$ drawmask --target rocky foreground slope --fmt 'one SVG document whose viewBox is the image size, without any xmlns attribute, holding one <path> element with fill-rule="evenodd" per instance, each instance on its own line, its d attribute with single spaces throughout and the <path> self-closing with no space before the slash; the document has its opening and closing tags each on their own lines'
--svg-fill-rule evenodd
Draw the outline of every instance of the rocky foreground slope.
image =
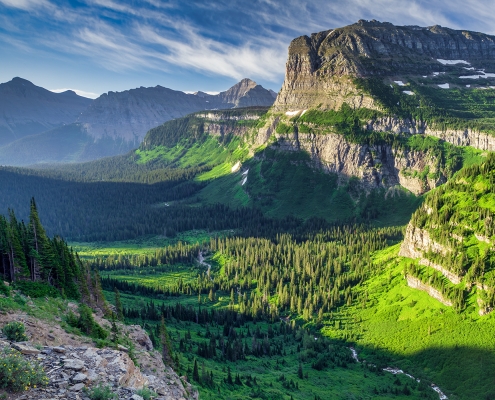
<svg viewBox="0 0 495 400">
<path fill-rule="evenodd" d="M 24 394 L 11 395 L 10 399 L 27 400 L 66 399 L 88 399 L 87 390 L 98 385 L 108 386 L 118 399 L 142 400 L 141 396 L 135 393 L 140 389 L 148 388 L 157 394 L 156 399 L 164 400 L 181 399 L 198 399 L 198 393 L 187 381 L 185 377 L 180 378 L 170 367 L 164 365 L 160 354 L 154 350 L 153 345 L 147 333 L 138 325 L 127 326 L 119 324 L 120 332 L 129 338 L 135 346 L 133 353 L 138 365 L 129 357 L 129 348 L 120 345 L 117 349 L 109 348 L 96 348 L 90 339 L 68 333 L 62 329 L 57 321 L 42 320 L 20 312 L 11 311 L 0 315 L 0 325 L 13 321 L 24 322 L 29 342 L 11 343 L 0 335 L 0 348 L 11 347 L 17 350 L 34 363 L 40 363 L 49 379 L 48 386 L 33 388 Z M 110 329 L 108 321 L 96 317 L 100 324 Z M 75 309 L 75 304 L 69 304 L 69 309 Z"/>
</svg>

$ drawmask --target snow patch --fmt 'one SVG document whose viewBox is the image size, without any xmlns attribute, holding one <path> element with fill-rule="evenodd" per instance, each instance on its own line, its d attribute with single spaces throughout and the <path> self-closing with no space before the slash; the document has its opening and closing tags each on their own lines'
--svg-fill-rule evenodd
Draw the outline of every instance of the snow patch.
<svg viewBox="0 0 495 400">
<path fill-rule="evenodd" d="M 469 70 L 473 70 L 476 68 L 472 67 L 463 67 L 464 69 Z"/>
<path fill-rule="evenodd" d="M 443 89 L 449 89 L 450 87 L 449 83 L 444 83 L 446 84 L 440 84 L 436 85 Z"/>
<path fill-rule="evenodd" d="M 433 72 L 434 77 L 435 76 L 437 76 L 441 73 L 437 72 Z"/>
<path fill-rule="evenodd" d="M 399 86 L 406 86 L 406 84 L 402 81 L 393 81 Z"/>
<path fill-rule="evenodd" d="M 306 113 L 307 109 L 303 110 L 300 116 L 302 116 Z"/>
<path fill-rule="evenodd" d="M 247 175 L 243 180 L 241 184 L 242 187 L 247 181 Z"/>
<path fill-rule="evenodd" d="M 470 85 L 466 85 L 467 88 L 470 88 L 472 86 Z"/>
<path fill-rule="evenodd" d="M 248 174 L 249 170 L 248 168 L 247 170 L 242 173 L 243 176 Z"/>
<path fill-rule="evenodd" d="M 293 116 L 299 113 L 300 111 L 301 110 L 298 110 L 294 111 L 288 111 L 284 114 L 287 116 Z"/>
<path fill-rule="evenodd" d="M 411 91 L 404 91 L 402 92 L 408 95 L 415 95 L 415 93 Z"/>
<path fill-rule="evenodd" d="M 240 168 L 241 167 L 241 163 L 239 160 L 231 169 L 231 173 L 237 172 Z"/>
<path fill-rule="evenodd" d="M 463 64 L 471 65 L 472 64 L 468 62 L 463 60 L 453 60 L 437 59 L 437 61 L 444 65 L 448 65 Z"/>
<path fill-rule="evenodd" d="M 495 73 L 487 73 L 483 71 L 476 71 L 480 74 L 478 75 L 473 75 L 461 76 L 458 78 L 465 79 L 470 79 L 489 78 L 493 78 L 495 77 Z"/>
</svg>

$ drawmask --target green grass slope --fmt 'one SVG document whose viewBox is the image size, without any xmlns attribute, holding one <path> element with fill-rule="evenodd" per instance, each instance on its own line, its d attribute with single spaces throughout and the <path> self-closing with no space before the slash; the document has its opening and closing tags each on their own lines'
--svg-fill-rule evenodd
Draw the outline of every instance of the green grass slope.
<svg viewBox="0 0 495 400">
<path fill-rule="evenodd" d="M 352 306 L 343 308 L 326 322 L 322 332 L 331 337 L 342 338 L 349 334 L 358 345 L 357 349 L 361 357 L 372 362 L 379 361 L 379 354 L 384 351 L 392 355 L 394 365 L 419 378 L 429 380 L 438 384 L 450 399 L 491 399 L 495 397 L 495 393 L 493 389 L 495 361 L 495 353 L 493 349 L 493 332 L 495 328 L 495 315 L 480 316 L 477 312 L 476 296 L 468 297 L 465 311 L 461 313 L 457 312 L 451 307 L 445 306 L 425 293 L 408 287 L 403 274 L 408 260 L 398 256 L 399 244 L 377 252 L 372 256 L 376 267 L 376 273 L 356 288 L 358 300 Z M 336 321 L 339 321 L 339 329 L 336 329 Z"/>
</svg>

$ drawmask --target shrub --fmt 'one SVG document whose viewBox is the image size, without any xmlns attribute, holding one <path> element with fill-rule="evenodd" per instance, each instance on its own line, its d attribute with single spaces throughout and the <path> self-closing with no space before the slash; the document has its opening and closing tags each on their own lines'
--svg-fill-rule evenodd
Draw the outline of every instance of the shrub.
<svg viewBox="0 0 495 400">
<path fill-rule="evenodd" d="M 83 304 L 79 305 L 79 317 L 77 317 L 71 312 L 67 315 L 66 320 L 69 325 L 75 328 L 78 328 L 82 333 L 95 339 L 106 339 L 108 336 L 108 332 L 103 328 L 95 321 L 93 317 L 91 308 Z"/>
<path fill-rule="evenodd" d="M 33 298 L 46 297 L 60 297 L 59 291 L 54 287 L 46 283 L 41 282 L 23 281 L 18 281 L 15 283 L 15 287 L 23 292 L 24 294 Z"/>
<path fill-rule="evenodd" d="M 0 294 L 2 294 L 8 297 L 10 296 L 10 294 L 11 290 L 9 286 L 6 285 L 4 281 L 0 280 Z"/>
<path fill-rule="evenodd" d="M 0 388 L 1 388 L 16 392 L 27 390 L 31 387 L 35 387 L 41 385 L 45 385 L 48 383 L 48 379 L 41 365 L 31 363 L 22 356 L 21 353 L 13 349 L 8 348 L 0 349 Z"/>
<path fill-rule="evenodd" d="M 150 400 L 158 395 L 150 389 L 146 387 L 137 391 L 136 390 L 136 394 L 142 397 L 143 397 L 144 400 Z"/>
<path fill-rule="evenodd" d="M 2 331 L 7 338 L 8 340 L 17 342 L 21 341 L 25 341 L 29 340 L 25 333 L 25 327 L 23 323 L 19 322 L 10 322 L 5 325 L 2 329 Z"/>
<path fill-rule="evenodd" d="M 88 390 L 87 393 L 90 399 L 93 400 L 107 400 L 117 398 L 116 394 L 112 393 L 110 386 L 106 385 L 105 386 L 100 383 L 96 386 Z"/>
</svg>

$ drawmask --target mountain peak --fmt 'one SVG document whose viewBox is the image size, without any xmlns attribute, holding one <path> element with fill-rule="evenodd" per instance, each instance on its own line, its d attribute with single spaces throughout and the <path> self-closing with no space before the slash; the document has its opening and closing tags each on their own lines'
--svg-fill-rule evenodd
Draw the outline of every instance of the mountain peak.
<svg viewBox="0 0 495 400">
<path fill-rule="evenodd" d="M 30 81 L 20 77 L 15 77 L 9 82 L 7 82 L 7 84 L 20 85 L 25 86 L 29 86 L 34 87 L 35 85 L 31 82 Z"/>
</svg>

